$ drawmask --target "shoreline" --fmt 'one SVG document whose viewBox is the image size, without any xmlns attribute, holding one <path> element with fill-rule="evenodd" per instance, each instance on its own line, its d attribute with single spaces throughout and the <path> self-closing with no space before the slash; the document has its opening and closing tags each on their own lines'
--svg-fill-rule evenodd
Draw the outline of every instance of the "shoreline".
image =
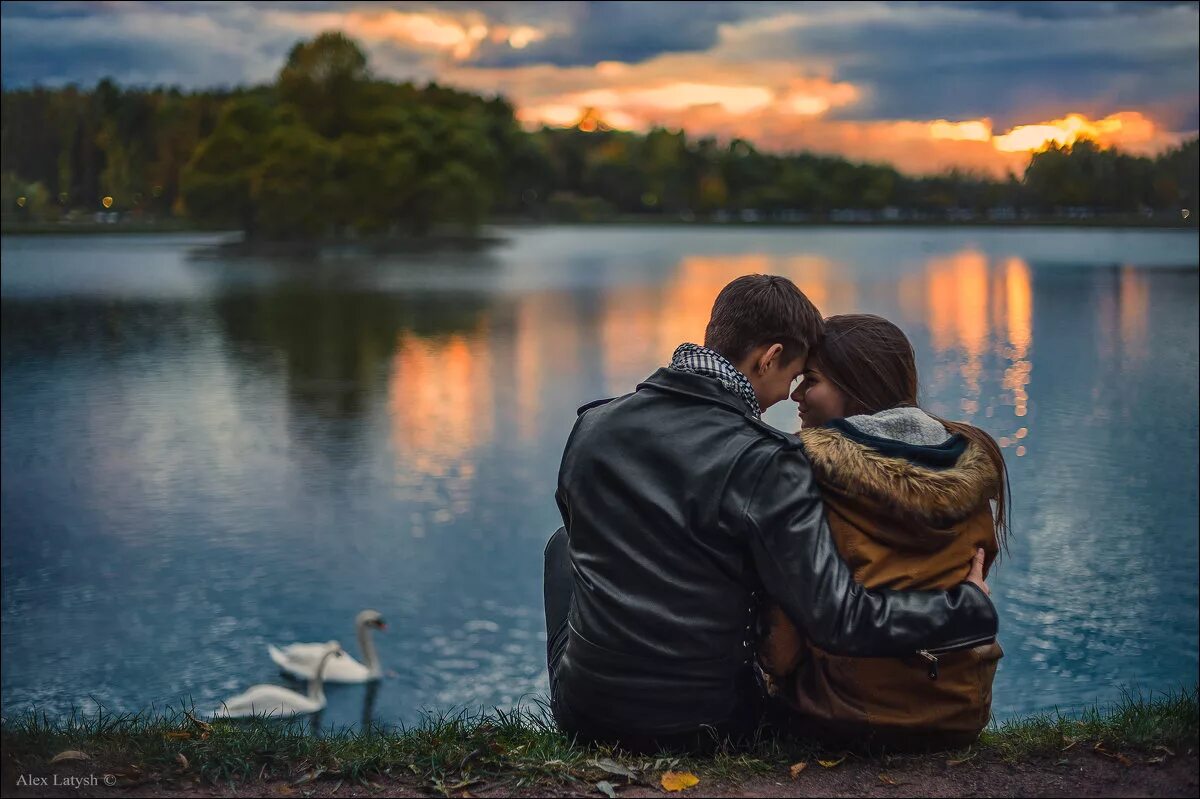
<svg viewBox="0 0 1200 799">
<path fill-rule="evenodd" d="M 336 732 L 318 738 L 308 734 L 306 721 L 204 722 L 182 711 L 166 716 L 78 717 L 56 724 L 31 714 L 3 722 L 3 791 L 9 796 L 57 796 L 66 788 L 81 796 L 180 796 L 289 794 L 297 791 L 310 796 L 397 795 L 660 796 L 665 772 L 687 772 L 700 781 L 688 794 L 762 796 L 853 795 L 907 795 L 1051 795 L 1074 796 L 1143 795 L 1190 796 L 1198 790 L 1196 688 L 1145 699 L 1128 695 L 1119 703 L 1068 717 L 1050 713 L 992 725 L 968 749 L 922 754 L 853 753 L 823 749 L 807 741 L 764 737 L 745 750 L 724 750 L 711 757 L 631 756 L 607 748 L 576 746 L 553 728 L 543 710 L 433 716 L 415 727 L 393 731 Z"/>
<path fill-rule="evenodd" d="M 708 229 L 803 229 L 826 228 L 851 229 L 1050 229 L 1054 228 L 1077 229 L 1145 230 L 1192 232 L 1200 230 L 1195 220 L 1128 218 L 1099 218 L 1085 219 L 1051 218 L 1019 220 L 884 220 L 862 221 L 811 220 L 799 221 L 687 220 L 677 218 L 631 216 L 592 220 L 555 220 L 524 218 L 497 218 L 485 224 L 482 229 L 580 227 L 692 227 Z M 0 229 L 1 236 L 145 235 L 179 233 L 240 235 L 241 231 L 175 222 L 171 223 L 60 224 L 52 223 L 5 225 Z M 362 247 L 366 249 L 393 249 L 404 251 L 448 245 L 463 247 L 488 246 L 495 243 L 485 232 L 477 235 L 437 235 L 426 238 L 399 238 L 394 240 L 342 239 L 324 243 L 323 247 Z M 285 241 L 258 243 L 260 249 L 311 249 L 312 244 Z M 232 246 L 245 246 L 240 242 L 231 242 Z"/>
</svg>

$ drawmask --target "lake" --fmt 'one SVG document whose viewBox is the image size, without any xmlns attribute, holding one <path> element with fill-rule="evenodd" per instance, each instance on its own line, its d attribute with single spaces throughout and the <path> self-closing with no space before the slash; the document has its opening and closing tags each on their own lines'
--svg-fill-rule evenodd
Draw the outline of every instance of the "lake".
<svg viewBox="0 0 1200 799">
<path fill-rule="evenodd" d="M 683 341 L 701 341 L 713 298 L 728 279 L 751 271 L 787 274 L 828 314 L 864 311 L 894 319 L 914 341 L 927 409 L 983 426 L 1001 442 L 1010 466 L 1014 514 L 1011 553 L 991 578 L 1005 652 L 994 691 L 997 717 L 1119 699 L 1123 690 L 1159 691 L 1194 686 L 1197 678 L 1198 238 L 1194 230 L 632 227 L 502 228 L 507 244 L 483 253 L 287 261 L 217 257 L 210 246 L 220 235 L 7 236 L 2 243 L 2 440 L 3 712 L 133 711 L 191 700 L 204 711 L 253 683 L 281 681 L 265 650 L 268 644 L 337 638 L 356 656 L 352 618 L 364 607 L 380 609 L 391 628 L 376 638 L 390 678 L 369 694 L 363 686 L 332 686 L 322 724 L 414 722 L 422 709 L 508 707 L 546 692 L 541 591 L 542 545 L 559 523 L 553 495 L 559 458 L 579 404 L 631 390 Z M 797 428 L 794 405 L 781 402 L 765 418 L 785 430 Z"/>
</svg>

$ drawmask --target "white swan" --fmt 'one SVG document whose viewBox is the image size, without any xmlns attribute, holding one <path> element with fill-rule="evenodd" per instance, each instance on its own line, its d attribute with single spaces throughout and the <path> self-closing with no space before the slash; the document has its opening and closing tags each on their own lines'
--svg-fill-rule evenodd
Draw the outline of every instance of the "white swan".
<svg viewBox="0 0 1200 799">
<path fill-rule="evenodd" d="M 231 697 L 223 702 L 221 708 L 214 712 L 213 718 L 236 718 L 252 716 L 272 716 L 283 717 L 299 714 L 311 714 L 321 710 L 327 705 L 323 689 L 323 675 L 330 660 L 342 657 L 342 650 L 334 644 L 325 646 L 306 695 L 277 685 L 263 684 L 253 686 L 241 694 Z"/>
<path fill-rule="evenodd" d="M 359 646 L 365 660 L 365 665 L 348 655 L 328 664 L 324 680 L 333 683 L 360 683 L 379 679 L 382 674 L 382 668 L 371 634 L 372 629 L 386 630 L 386 624 L 380 613 L 374 610 L 363 610 L 356 616 L 356 633 Z M 311 679 L 324 653 L 330 645 L 337 645 L 336 640 L 325 643 L 294 643 L 279 648 L 268 644 L 269 656 L 284 672 L 300 679 Z"/>
</svg>

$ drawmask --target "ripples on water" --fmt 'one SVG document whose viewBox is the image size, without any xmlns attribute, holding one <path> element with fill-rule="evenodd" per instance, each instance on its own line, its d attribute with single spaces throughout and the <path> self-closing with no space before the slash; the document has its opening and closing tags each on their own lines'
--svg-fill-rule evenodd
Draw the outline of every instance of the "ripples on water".
<svg viewBox="0 0 1200 799">
<path fill-rule="evenodd" d="M 925 405 L 933 412 L 978 423 L 998 438 L 1010 463 L 1014 504 L 1012 552 L 992 579 L 1006 653 L 994 692 L 997 715 L 1115 699 L 1124 685 L 1156 690 L 1195 684 L 1197 664 L 1197 236 L 1178 232 L 556 228 L 510 232 L 510 245 L 483 255 L 294 263 L 234 261 L 194 254 L 207 236 L 10 238 L 3 241 L 3 706 L 6 714 L 36 705 L 52 714 L 96 705 L 131 711 L 188 697 L 203 709 L 251 683 L 277 680 L 265 644 L 337 637 L 353 649 L 352 618 L 364 606 L 383 610 L 392 631 L 377 638 L 386 667 L 397 672 L 370 697 L 362 686 L 331 687 L 323 724 L 357 724 L 366 701 L 378 722 L 414 721 L 420 708 L 507 706 L 546 690 L 540 590 L 542 544 L 558 523 L 552 495 L 558 460 L 578 403 L 630 390 L 685 340 L 700 341 L 714 295 L 734 275 L 765 271 L 791 276 L 825 313 L 875 312 L 900 323 L 917 348 Z M 769 411 L 769 422 L 794 430 L 795 410 L 788 402 Z"/>
</svg>

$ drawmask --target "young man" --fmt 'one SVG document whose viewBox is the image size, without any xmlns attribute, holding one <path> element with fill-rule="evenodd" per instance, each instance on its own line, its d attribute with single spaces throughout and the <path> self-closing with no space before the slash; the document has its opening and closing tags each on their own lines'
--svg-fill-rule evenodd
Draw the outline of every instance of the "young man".
<svg viewBox="0 0 1200 799">
<path fill-rule="evenodd" d="M 681 344 L 671 361 L 626 396 L 584 405 L 565 448 L 556 495 L 564 525 L 547 546 L 545 586 L 552 710 L 561 729 L 584 739 L 618 743 L 631 750 L 702 749 L 707 739 L 748 736 L 760 721 L 760 694 L 753 672 L 757 605 L 764 590 L 817 646 L 836 655 L 897 656 L 977 644 L 995 637 L 998 620 L 983 583 L 980 559 L 967 582 L 947 592 L 868 591 L 854 583 L 831 538 L 820 497 L 798 438 L 760 422 L 760 410 L 786 398 L 824 328 L 818 311 L 789 279 L 751 274 L 732 281 L 717 297 L 702 347 Z"/>
</svg>

